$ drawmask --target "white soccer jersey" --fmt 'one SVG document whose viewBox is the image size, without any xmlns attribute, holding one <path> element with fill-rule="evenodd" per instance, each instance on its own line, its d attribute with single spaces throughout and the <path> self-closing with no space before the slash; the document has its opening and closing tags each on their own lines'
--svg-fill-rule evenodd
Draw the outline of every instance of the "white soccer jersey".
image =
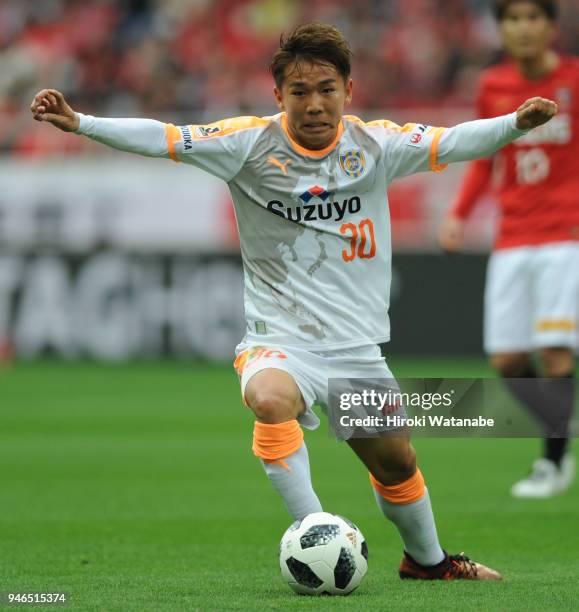
<svg viewBox="0 0 579 612">
<path fill-rule="evenodd" d="M 468 160 L 488 154 L 523 134 L 515 128 L 514 115 L 466 123 L 447 130 L 412 123 L 401 127 L 385 119 L 366 123 L 354 116 L 344 116 L 334 141 L 322 151 L 307 150 L 294 141 L 289 134 L 285 112 L 271 117 L 239 117 L 205 125 L 176 126 L 148 120 L 98 119 L 82 115 L 79 132 L 121 149 L 192 164 L 228 182 L 233 198 L 240 238 L 245 280 L 246 341 L 264 344 L 303 347 L 316 351 L 384 342 L 391 336 L 388 312 L 391 275 L 391 243 L 387 188 L 391 180 L 420 171 L 444 169 L 443 162 Z"/>
<path fill-rule="evenodd" d="M 411 124 L 401 128 L 388 121 L 365 123 L 356 117 L 345 116 L 333 144 L 320 151 L 306 150 L 292 140 L 287 130 L 285 113 L 271 118 L 240 117 L 205 126 L 167 127 L 168 147 L 174 159 L 196 165 L 227 181 L 232 194 L 239 232 L 244 270 L 247 340 L 271 345 L 306 346 L 313 351 L 388 341 L 390 334 L 388 312 L 391 271 L 391 242 L 387 190 L 388 183 L 396 177 L 437 166 L 437 143 L 443 131 Z"/>
</svg>

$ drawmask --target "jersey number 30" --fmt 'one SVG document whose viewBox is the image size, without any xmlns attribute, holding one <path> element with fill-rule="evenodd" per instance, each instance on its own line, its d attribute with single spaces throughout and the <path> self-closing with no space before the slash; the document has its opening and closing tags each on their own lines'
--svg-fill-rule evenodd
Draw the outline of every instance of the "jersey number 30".
<svg viewBox="0 0 579 612">
<path fill-rule="evenodd" d="M 340 233 L 351 241 L 348 249 L 342 249 L 342 257 L 345 262 L 353 261 L 357 257 L 361 259 L 372 259 L 376 254 L 376 245 L 374 231 L 374 227 L 371 219 L 362 219 L 358 226 L 350 222 L 342 224 L 340 228 Z"/>
</svg>

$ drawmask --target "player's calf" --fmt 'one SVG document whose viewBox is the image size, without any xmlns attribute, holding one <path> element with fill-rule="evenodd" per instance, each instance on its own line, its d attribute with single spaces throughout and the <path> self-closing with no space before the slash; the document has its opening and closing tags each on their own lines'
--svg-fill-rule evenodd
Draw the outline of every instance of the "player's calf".
<svg viewBox="0 0 579 612">
<path fill-rule="evenodd" d="M 254 426 L 252 451 L 260 459 L 269 480 L 281 496 L 289 512 L 294 519 L 300 519 L 310 513 L 323 511 L 311 482 L 309 459 L 301 428 L 296 418 L 305 410 L 305 402 L 295 381 L 286 371 L 270 368 L 255 373 L 245 387 L 245 400 L 258 419 Z"/>
<path fill-rule="evenodd" d="M 441 562 L 445 556 L 439 544 L 430 501 L 421 472 L 416 468 L 416 454 L 407 436 L 393 437 L 385 436 L 380 438 L 352 439 L 347 442 L 370 470 L 370 481 L 373 488 L 376 501 L 384 516 L 394 523 L 404 544 L 405 551 L 425 565 L 434 565 Z"/>
<path fill-rule="evenodd" d="M 405 482 L 416 473 L 416 453 L 407 436 L 394 437 L 386 436 L 381 438 L 359 438 L 347 440 L 349 445 L 363 462 L 376 480 L 383 485 L 395 485 Z"/>
<path fill-rule="evenodd" d="M 265 471 L 271 483 L 282 497 L 290 513 L 294 519 L 300 519 L 313 512 L 321 512 L 322 508 L 318 498 L 313 489 L 311 480 L 308 453 L 303 437 L 303 433 L 297 421 L 293 419 L 282 423 L 271 423 L 255 422 L 252 449 L 254 453 L 261 461 Z"/>
</svg>

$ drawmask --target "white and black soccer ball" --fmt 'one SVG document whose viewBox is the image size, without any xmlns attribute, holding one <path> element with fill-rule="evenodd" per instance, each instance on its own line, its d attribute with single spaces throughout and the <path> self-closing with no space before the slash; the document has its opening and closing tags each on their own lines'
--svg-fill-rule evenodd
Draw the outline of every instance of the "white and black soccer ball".
<svg viewBox="0 0 579 612">
<path fill-rule="evenodd" d="M 311 513 L 301 520 L 295 521 L 283 535 L 280 545 L 280 567 L 283 578 L 293 590 L 300 594 L 319 595 L 323 594 L 336 595 L 347 595 L 359 586 L 367 570 L 368 548 L 363 535 L 356 525 L 344 517 L 325 512 Z"/>
</svg>

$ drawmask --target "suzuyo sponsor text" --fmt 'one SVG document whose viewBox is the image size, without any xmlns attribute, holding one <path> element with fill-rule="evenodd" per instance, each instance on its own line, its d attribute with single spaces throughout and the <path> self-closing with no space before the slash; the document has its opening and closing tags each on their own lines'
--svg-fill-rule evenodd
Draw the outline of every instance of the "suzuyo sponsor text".
<svg viewBox="0 0 579 612">
<path fill-rule="evenodd" d="M 340 201 L 331 201 L 290 206 L 279 200 L 272 200 L 267 203 L 267 210 L 279 216 L 295 222 L 305 221 L 328 220 L 340 221 L 345 217 L 346 213 L 351 214 L 355 214 L 361 210 L 361 199 L 357 195 Z"/>
</svg>

